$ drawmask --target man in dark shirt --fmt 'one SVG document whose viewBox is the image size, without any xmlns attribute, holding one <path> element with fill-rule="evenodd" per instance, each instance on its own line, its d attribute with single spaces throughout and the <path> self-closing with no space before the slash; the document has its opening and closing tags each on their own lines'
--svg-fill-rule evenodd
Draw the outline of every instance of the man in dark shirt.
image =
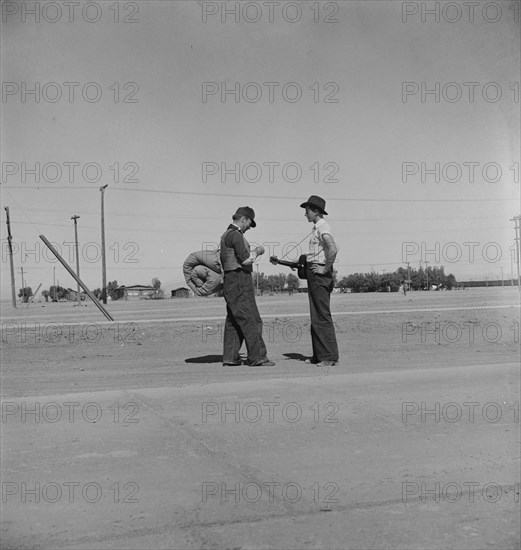
<svg viewBox="0 0 521 550">
<path fill-rule="evenodd" d="M 223 366 L 230 366 L 241 365 L 241 359 L 239 353 L 242 343 L 246 341 L 248 365 L 253 366 L 275 366 L 267 357 L 267 351 L 262 335 L 262 321 L 256 304 L 254 287 L 251 274 L 253 270 L 252 264 L 256 256 L 264 251 L 261 246 L 257 248 L 252 255 L 249 244 L 243 235 L 248 229 L 256 227 L 254 210 L 247 206 L 238 208 L 232 219 L 233 221 L 222 236 L 220 246 L 220 257 L 222 268 L 224 273 L 223 288 L 227 309 L 227 315 L 225 324 L 223 354 Z"/>
</svg>

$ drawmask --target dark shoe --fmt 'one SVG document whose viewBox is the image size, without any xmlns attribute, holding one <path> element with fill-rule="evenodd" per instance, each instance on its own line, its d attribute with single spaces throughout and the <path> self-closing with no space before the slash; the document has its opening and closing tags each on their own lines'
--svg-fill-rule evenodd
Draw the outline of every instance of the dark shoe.
<svg viewBox="0 0 521 550">
<path fill-rule="evenodd" d="M 322 361 L 318 363 L 316 363 L 317 368 L 318 367 L 335 366 L 339 365 L 337 361 Z"/>
<path fill-rule="evenodd" d="M 316 364 L 320 362 L 316 359 L 312 357 L 305 360 L 305 364 Z"/>
<path fill-rule="evenodd" d="M 253 363 L 250 363 L 249 366 L 252 367 L 272 366 L 275 366 L 275 363 L 271 361 L 267 360 L 260 360 Z"/>
<path fill-rule="evenodd" d="M 240 366 L 242 365 L 242 361 L 239 361 L 235 362 L 229 362 L 223 363 L 223 367 L 226 366 Z"/>
</svg>

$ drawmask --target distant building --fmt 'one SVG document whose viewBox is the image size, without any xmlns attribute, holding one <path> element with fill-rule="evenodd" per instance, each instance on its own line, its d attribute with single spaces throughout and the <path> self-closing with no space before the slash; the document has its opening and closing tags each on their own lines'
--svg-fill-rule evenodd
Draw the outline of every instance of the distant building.
<svg viewBox="0 0 521 550">
<path fill-rule="evenodd" d="M 74 290 L 70 288 L 67 288 L 66 291 L 65 298 L 69 301 L 77 301 L 77 290 Z M 80 300 L 83 301 L 87 298 L 85 293 L 80 291 Z"/>
<path fill-rule="evenodd" d="M 144 299 L 149 298 L 154 295 L 154 289 L 152 286 L 142 285 L 132 285 L 130 286 L 119 286 L 116 290 L 122 293 L 122 299 L 126 300 L 131 299 Z"/>
<path fill-rule="evenodd" d="M 184 287 L 181 287 L 171 290 L 171 298 L 189 298 L 190 296 L 190 292 L 188 288 Z"/>
</svg>

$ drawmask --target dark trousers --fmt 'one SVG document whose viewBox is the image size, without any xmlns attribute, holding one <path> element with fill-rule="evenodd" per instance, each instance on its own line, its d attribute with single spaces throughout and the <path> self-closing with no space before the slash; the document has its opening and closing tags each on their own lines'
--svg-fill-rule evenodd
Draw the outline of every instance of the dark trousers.
<svg viewBox="0 0 521 550">
<path fill-rule="evenodd" d="M 223 286 L 224 296 L 227 307 L 227 314 L 224 333 L 223 362 L 236 362 L 240 357 L 239 353 L 242 343 L 246 341 L 247 355 L 248 361 L 252 363 L 266 358 L 267 352 L 262 335 L 263 324 L 256 304 L 254 287 L 251 274 L 241 270 L 225 272 Z"/>
<path fill-rule="evenodd" d="M 313 273 L 308 265 L 306 270 L 308 285 L 308 292 L 310 307 L 312 348 L 313 352 L 313 359 L 319 361 L 338 361 L 339 356 L 335 330 L 330 310 L 330 296 L 334 286 L 333 277 L 331 272 L 323 275 Z"/>
</svg>

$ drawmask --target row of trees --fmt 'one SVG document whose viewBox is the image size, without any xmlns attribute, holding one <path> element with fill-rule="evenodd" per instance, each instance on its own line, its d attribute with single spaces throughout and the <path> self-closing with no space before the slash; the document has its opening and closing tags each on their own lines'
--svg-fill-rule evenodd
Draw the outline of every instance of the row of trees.
<svg viewBox="0 0 521 550">
<path fill-rule="evenodd" d="M 284 288 L 289 291 L 290 295 L 297 291 L 300 286 L 300 281 L 297 276 L 291 273 L 287 274 L 281 273 L 277 275 L 270 275 L 266 276 L 263 272 L 259 274 L 255 273 L 253 279 L 255 287 L 259 289 L 260 294 L 262 295 L 266 292 L 271 293 L 281 292 Z"/>
<path fill-rule="evenodd" d="M 379 274 L 374 272 L 366 273 L 356 273 L 344 276 L 339 282 L 336 269 L 333 274 L 335 286 L 346 292 L 348 289 L 355 293 L 366 292 L 397 292 L 408 278 L 407 269 L 401 267 L 393 272 Z M 406 288 L 413 290 L 426 290 L 433 285 L 450 290 L 458 285 L 453 273 L 446 275 L 443 266 L 426 268 L 410 269 L 410 282 Z M 254 273 L 253 283 L 258 288 L 261 295 L 265 293 L 277 293 L 287 289 L 290 295 L 299 289 L 300 281 L 296 275 L 282 273 L 267 276 L 263 273 Z M 48 290 L 43 290 L 41 294 L 48 301 L 58 301 L 67 298 L 68 290 L 64 287 L 52 285 Z M 119 287 L 117 281 L 112 281 L 107 284 L 107 293 L 113 301 L 124 297 L 124 290 Z M 153 278 L 150 298 L 160 299 L 164 297 L 159 278 Z M 31 287 L 20 289 L 18 296 L 26 303 L 33 294 Z M 93 291 L 96 298 L 101 299 L 102 290 L 98 288 Z"/>
<path fill-rule="evenodd" d="M 58 285 L 51 285 L 48 290 L 44 290 L 40 293 L 44 298 L 46 302 L 57 302 L 61 300 L 67 299 L 69 290 Z M 117 300 L 124 297 L 124 290 L 120 288 L 116 280 L 115 280 L 107 284 L 107 295 L 113 300 Z M 161 281 L 157 278 L 152 278 L 152 287 L 153 289 L 151 298 L 164 298 L 164 293 L 161 287 Z M 18 297 L 22 298 L 23 303 L 27 303 L 33 294 L 32 287 L 26 287 L 19 290 Z M 96 288 L 93 292 L 94 296 L 100 301 L 102 297 L 102 291 L 100 288 Z"/>
<path fill-rule="evenodd" d="M 400 267 L 396 271 L 380 274 L 374 272 L 364 273 L 356 273 L 345 276 L 339 281 L 336 269 L 333 274 L 334 285 L 346 293 L 348 289 L 355 293 L 366 292 L 397 292 L 404 284 L 408 290 L 428 290 L 432 285 L 449 290 L 457 286 L 457 281 L 453 274 L 445 274 L 444 267 L 430 266 L 425 269 L 421 267 L 417 269 L 411 268 L 410 273 L 410 283 L 407 283 L 409 275 L 407 269 Z M 292 273 L 265 276 L 262 272 L 258 277 L 258 287 L 261 294 L 265 292 L 275 293 L 285 289 L 291 294 L 299 288 L 300 280 Z M 254 284 L 257 285 L 257 274 L 254 274 Z"/>
<path fill-rule="evenodd" d="M 334 285 L 346 293 L 348 289 L 355 293 L 366 292 L 397 292 L 405 284 L 407 290 L 428 290 L 432 285 L 449 290 L 457 286 L 457 281 L 453 274 L 445 274 L 444 267 L 430 266 L 425 269 L 422 267 L 410 270 L 410 283 L 406 283 L 409 276 L 407 269 L 400 267 L 396 271 L 380 274 L 374 272 L 366 273 L 356 273 L 345 276 L 339 281 L 336 269 L 333 273 Z M 265 292 L 275 293 L 287 288 L 291 294 L 299 288 L 300 280 L 292 273 L 265 276 L 262 272 L 258 277 L 258 287 L 261 294 Z M 254 274 L 254 284 L 257 285 L 257 274 Z"/>
<path fill-rule="evenodd" d="M 402 267 L 393 272 L 379 274 L 374 272 L 368 273 L 355 273 L 342 278 L 337 285 L 345 292 L 348 288 L 353 292 L 384 292 L 388 291 L 397 292 L 404 283 L 407 289 L 418 290 L 428 290 L 432 285 L 449 290 L 457 286 L 457 281 L 453 274 L 444 274 L 444 267 L 429 267 L 426 269 L 421 268 L 410 270 L 410 283 L 405 283 L 408 279 L 408 270 Z"/>
<path fill-rule="evenodd" d="M 66 299 L 69 292 L 67 289 L 58 285 L 51 285 L 48 290 L 44 289 L 41 293 L 47 303 L 49 301 L 56 302 L 60 300 Z M 27 303 L 33 294 L 32 287 L 26 287 L 19 290 L 18 297 L 21 298 L 24 303 Z"/>
<path fill-rule="evenodd" d="M 21 298 L 24 303 L 27 303 L 32 295 L 33 295 L 33 292 L 31 287 L 25 287 L 21 289 L 19 289 L 18 297 Z"/>
</svg>

